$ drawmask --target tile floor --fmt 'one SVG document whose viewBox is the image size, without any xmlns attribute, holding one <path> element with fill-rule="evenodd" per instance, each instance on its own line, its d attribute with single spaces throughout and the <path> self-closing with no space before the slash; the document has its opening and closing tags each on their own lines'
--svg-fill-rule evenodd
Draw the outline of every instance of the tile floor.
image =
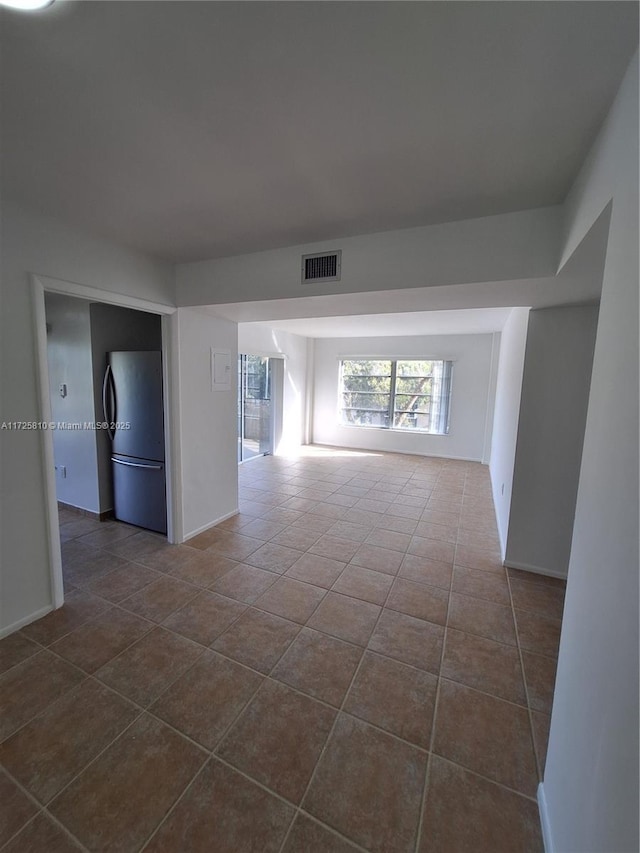
<svg viewBox="0 0 640 853">
<path fill-rule="evenodd" d="M 7 853 L 144 850 L 160 853 L 347 853 L 360 850 L 381 853 L 538 853 L 542 848 L 535 794 L 544 764 L 564 594 L 562 582 L 501 567 L 487 468 L 479 465 L 420 457 L 307 448 L 299 458 L 259 458 L 240 467 L 241 513 L 181 546 L 169 546 L 161 537 L 113 522 L 101 524 L 62 509 L 60 517 L 66 590 L 66 606 L 0 642 L 0 847 Z"/>
</svg>

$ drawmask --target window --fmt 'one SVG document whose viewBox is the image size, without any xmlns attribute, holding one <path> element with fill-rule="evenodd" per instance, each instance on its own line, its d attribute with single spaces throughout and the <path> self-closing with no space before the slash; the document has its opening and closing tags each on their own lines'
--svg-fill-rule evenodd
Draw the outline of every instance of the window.
<svg viewBox="0 0 640 853">
<path fill-rule="evenodd" d="M 341 423 L 351 426 L 362 426 L 425 432 L 433 434 L 447 434 L 449 430 L 449 412 L 452 366 L 452 361 L 411 359 L 404 360 L 350 359 L 341 361 L 340 382 L 340 411 Z"/>
</svg>

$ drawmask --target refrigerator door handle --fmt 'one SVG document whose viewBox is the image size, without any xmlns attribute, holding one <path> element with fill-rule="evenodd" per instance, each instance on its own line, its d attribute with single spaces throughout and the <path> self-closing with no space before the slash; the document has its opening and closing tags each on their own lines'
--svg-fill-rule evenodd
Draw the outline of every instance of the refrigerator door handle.
<svg viewBox="0 0 640 853">
<path fill-rule="evenodd" d="M 105 421 L 109 424 L 115 421 L 115 390 L 111 365 L 107 364 L 103 380 L 102 395 L 103 415 Z M 115 429 L 109 426 L 107 430 L 110 440 L 113 441 L 115 434 Z M 112 411 L 110 411 L 109 402 L 112 402 Z"/>
<path fill-rule="evenodd" d="M 137 463 L 126 461 L 112 457 L 112 462 L 121 465 L 138 468 L 146 469 L 159 470 L 163 470 L 163 465 L 159 464 L 157 465 L 149 464 Z"/>
</svg>

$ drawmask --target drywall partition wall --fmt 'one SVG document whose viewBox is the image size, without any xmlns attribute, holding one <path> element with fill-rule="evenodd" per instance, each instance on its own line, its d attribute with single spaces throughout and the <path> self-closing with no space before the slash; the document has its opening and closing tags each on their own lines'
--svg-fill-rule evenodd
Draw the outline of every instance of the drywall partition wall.
<svg viewBox="0 0 640 853">
<path fill-rule="evenodd" d="M 304 443 L 305 433 L 305 418 L 307 367 L 307 339 L 301 336 L 273 328 L 263 324 L 240 324 L 238 326 L 238 351 L 245 354 L 267 356 L 284 358 L 283 372 L 282 427 L 278 444 L 275 448 L 275 454 L 285 454 L 291 452 Z"/>
<path fill-rule="evenodd" d="M 96 422 L 104 419 L 102 404 L 102 383 L 106 366 L 107 353 L 111 351 L 129 351 L 162 350 L 162 330 L 161 319 L 159 315 L 101 303 L 91 303 L 90 308 L 92 373 L 93 377 L 93 403 Z M 98 462 L 98 479 L 100 512 L 106 512 L 113 509 L 113 494 L 111 470 L 111 443 L 105 431 L 99 431 L 96 435 Z"/>
<path fill-rule="evenodd" d="M 87 235 L 59 223 L 11 206 L 4 199 L 1 214 L 1 249 L 2 310 L 0 318 L 2 421 L 37 421 L 40 415 L 36 369 L 36 356 L 29 276 L 32 272 L 169 305 L 174 302 L 174 282 L 171 268 L 135 252 Z M 52 607 L 45 493 L 46 489 L 41 450 L 41 436 L 35 431 L 17 431 L 1 430 L 0 435 L 3 491 L 0 496 L 2 588 L 1 592 L 0 632 L 16 627 Z"/>
<path fill-rule="evenodd" d="M 609 851 L 637 853 L 640 843 L 638 828 L 639 779 L 638 648 L 638 362 L 638 54 L 629 68 L 608 117 L 567 199 L 565 260 L 612 199 L 610 227 L 605 264 L 569 570 L 548 753 L 540 800 L 548 851 Z"/>
<path fill-rule="evenodd" d="M 307 338 L 306 355 L 306 391 L 304 407 L 304 434 L 303 443 L 309 445 L 312 441 L 313 415 L 314 382 L 315 366 L 315 339 L 311 338 Z"/>
<path fill-rule="evenodd" d="M 514 308 L 504 326 L 501 333 L 498 367 L 496 384 L 490 464 L 490 472 L 497 523 L 503 558 L 505 553 L 510 509 L 515 457 L 528 318 L 528 308 Z"/>
<path fill-rule="evenodd" d="M 379 291 L 407 288 L 554 276 L 557 263 L 560 207 L 551 207 L 398 231 L 386 232 L 298 246 L 228 258 L 178 265 L 176 269 L 177 294 L 180 305 L 189 306 L 354 292 Z M 301 255 L 342 249 L 341 281 L 301 285 Z"/>
<path fill-rule="evenodd" d="M 493 424 L 497 385 L 497 379 L 499 362 L 500 342 L 501 335 L 499 331 L 492 334 L 492 345 L 490 375 L 487 404 L 485 435 L 482 460 L 483 464 L 489 464 L 491 459 L 491 450 L 493 431 Z"/>
<path fill-rule="evenodd" d="M 179 358 L 180 455 L 181 465 L 179 489 L 182 503 L 182 538 L 187 539 L 236 513 L 238 508 L 237 463 L 237 325 L 204 312 L 191 309 L 179 309 L 177 315 Z M 211 349 L 229 353 L 230 379 L 228 390 L 213 390 Z"/>
<path fill-rule="evenodd" d="M 47 329 L 47 350 L 49 370 L 51 413 L 57 428 L 52 432 L 56 470 L 56 491 L 58 500 L 96 514 L 100 512 L 97 458 L 97 432 L 88 426 L 94 421 L 93 384 L 91 365 L 91 344 L 90 305 L 86 301 L 58 294 L 45 294 Z"/>
<path fill-rule="evenodd" d="M 571 306 L 530 311 L 529 318 L 505 562 L 513 567 L 565 577 L 568 570 L 589 392 L 598 313 L 597 306 Z"/>
<path fill-rule="evenodd" d="M 420 454 L 481 461 L 483 452 L 491 367 L 492 334 L 466 335 L 315 339 L 315 353 L 313 419 L 313 439 L 315 443 L 346 447 Z M 343 426 L 339 423 L 338 402 L 340 359 L 351 357 L 407 357 L 453 359 L 453 367 L 450 418 L 450 431 L 448 435 L 432 435 L 407 431 Z"/>
</svg>

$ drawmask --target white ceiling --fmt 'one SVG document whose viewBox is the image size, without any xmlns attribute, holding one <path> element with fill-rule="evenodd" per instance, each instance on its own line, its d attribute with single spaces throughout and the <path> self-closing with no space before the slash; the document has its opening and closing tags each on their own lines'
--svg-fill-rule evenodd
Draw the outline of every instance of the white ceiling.
<svg viewBox="0 0 640 853">
<path fill-rule="evenodd" d="M 274 321 L 269 323 L 269 327 L 312 338 L 342 338 L 474 334 L 489 333 L 502 330 L 504 324 L 512 309 L 507 307 L 486 309 L 446 310 L 440 311 L 357 315 L 336 317 L 322 317 Z M 261 324 L 248 322 L 247 327 Z"/>
<path fill-rule="evenodd" d="M 2 193 L 32 208 L 172 261 L 194 260 L 561 203 L 607 111 L 637 41 L 638 4 L 630 2 L 102 2 L 66 1 L 34 16 L 4 10 L 0 15 L 2 142 Z"/>
</svg>

